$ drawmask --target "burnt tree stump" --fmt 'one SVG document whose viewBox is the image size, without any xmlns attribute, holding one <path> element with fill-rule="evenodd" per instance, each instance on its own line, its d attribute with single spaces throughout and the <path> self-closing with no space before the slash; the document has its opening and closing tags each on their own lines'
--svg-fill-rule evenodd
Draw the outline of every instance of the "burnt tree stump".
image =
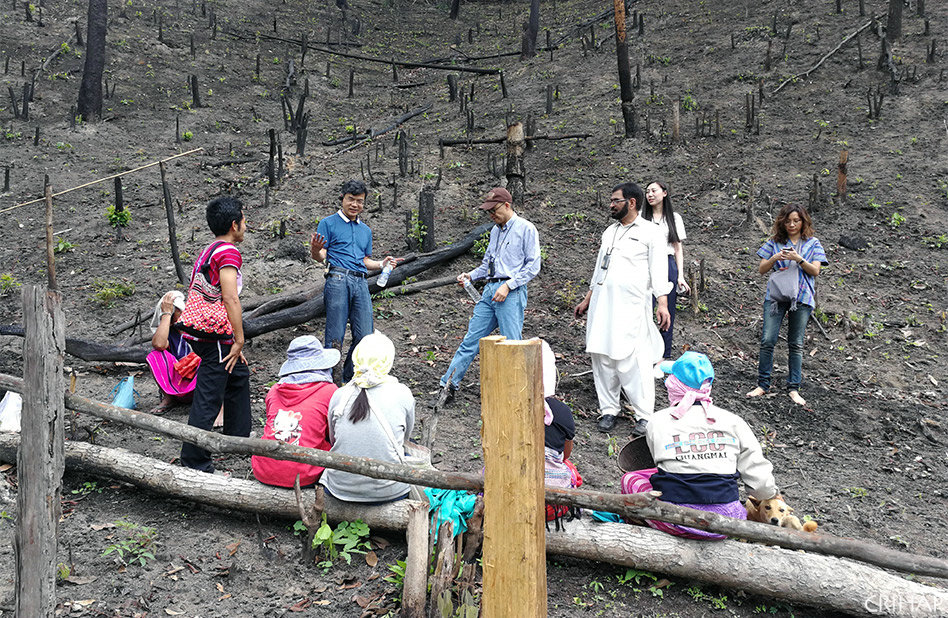
<svg viewBox="0 0 948 618">
<path fill-rule="evenodd" d="M 524 127 L 519 121 L 508 126 L 507 132 L 506 147 L 507 154 L 506 163 L 507 188 L 511 195 L 515 205 L 519 206 L 523 204 L 525 189 L 525 170 L 524 157 L 526 146 Z"/>
</svg>

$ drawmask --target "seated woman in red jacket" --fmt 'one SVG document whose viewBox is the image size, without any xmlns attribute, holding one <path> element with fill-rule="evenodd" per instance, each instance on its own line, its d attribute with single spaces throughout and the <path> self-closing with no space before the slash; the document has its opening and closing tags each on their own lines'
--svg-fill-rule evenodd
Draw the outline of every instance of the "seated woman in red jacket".
<svg viewBox="0 0 948 618">
<path fill-rule="evenodd" d="M 324 349 L 318 338 L 308 335 L 294 338 L 287 351 L 288 360 L 280 367 L 280 380 L 270 390 L 265 398 L 266 418 L 263 440 L 280 440 L 292 445 L 315 448 L 328 451 L 331 446 L 328 437 L 327 411 L 330 400 L 338 388 L 332 381 L 332 369 L 340 359 L 339 350 Z M 314 485 L 325 468 L 297 462 L 285 461 L 254 455 L 251 460 L 253 474 L 257 480 L 265 484 L 292 488 L 298 474 L 301 487 Z"/>
</svg>

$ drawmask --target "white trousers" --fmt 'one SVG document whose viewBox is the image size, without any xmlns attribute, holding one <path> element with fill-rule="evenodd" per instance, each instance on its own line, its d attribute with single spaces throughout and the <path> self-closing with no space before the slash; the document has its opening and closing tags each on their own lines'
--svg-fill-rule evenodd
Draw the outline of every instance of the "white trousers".
<svg viewBox="0 0 948 618">
<path fill-rule="evenodd" d="M 600 411 L 601 415 L 618 415 L 621 411 L 619 398 L 621 390 L 635 411 L 634 418 L 648 420 L 654 411 L 655 401 L 655 389 L 652 364 L 648 354 L 637 353 L 620 360 L 612 359 L 606 355 L 591 353 L 591 362 Z"/>
</svg>

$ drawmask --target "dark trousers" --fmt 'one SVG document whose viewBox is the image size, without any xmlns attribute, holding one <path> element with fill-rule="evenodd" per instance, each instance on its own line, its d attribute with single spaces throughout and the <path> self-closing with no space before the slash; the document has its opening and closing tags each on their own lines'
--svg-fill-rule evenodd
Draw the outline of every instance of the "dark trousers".
<svg viewBox="0 0 948 618">
<path fill-rule="evenodd" d="M 201 357 L 201 362 L 197 371 L 193 398 L 188 424 L 194 427 L 210 431 L 214 421 L 223 403 L 224 415 L 223 433 L 227 435 L 246 437 L 250 436 L 251 418 L 249 368 L 246 364 L 238 361 L 229 374 L 220 360 L 229 353 L 231 345 L 212 342 L 191 342 L 191 349 Z M 209 451 L 189 443 L 182 443 L 181 462 L 183 466 L 211 473 L 215 472 Z"/>
<path fill-rule="evenodd" d="M 672 349 L 673 331 L 676 313 L 678 272 L 678 266 L 674 255 L 668 255 L 668 273 L 669 281 L 673 284 L 671 292 L 667 296 L 668 309 L 670 317 L 669 329 L 665 331 L 659 330 L 664 342 L 663 358 L 672 359 Z M 653 297 L 653 310 L 657 304 Z"/>
</svg>

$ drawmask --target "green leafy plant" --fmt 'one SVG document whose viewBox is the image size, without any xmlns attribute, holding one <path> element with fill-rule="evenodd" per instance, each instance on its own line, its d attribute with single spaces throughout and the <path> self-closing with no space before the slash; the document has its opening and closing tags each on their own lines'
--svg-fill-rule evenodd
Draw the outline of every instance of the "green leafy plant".
<svg viewBox="0 0 948 618">
<path fill-rule="evenodd" d="M 392 574 L 382 579 L 394 584 L 400 589 L 403 587 L 406 565 L 406 561 L 402 560 L 396 560 L 395 564 L 389 565 L 389 570 Z"/>
<path fill-rule="evenodd" d="M 20 287 L 22 284 L 16 280 L 12 273 L 4 273 L 0 275 L 0 295 L 4 295 Z"/>
<path fill-rule="evenodd" d="M 906 218 L 900 213 L 896 211 L 892 213 L 891 218 L 890 216 L 889 226 L 893 228 L 897 228 L 906 221 Z"/>
<path fill-rule="evenodd" d="M 868 494 L 868 490 L 862 487 L 851 487 L 847 489 L 847 490 L 853 498 L 857 498 L 860 499 L 865 498 Z"/>
<path fill-rule="evenodd" d="M 408 238 L 412 240 L 420 247 L 422 244 L 427 233 L 427 228 L 420 220 L 419 214 L 417 209 L 412 209 L 409 225 Z"/>
<path fill-rule="evenodd" d="M 56 237 L 56 243 L 54 247 L 54 253 L 63 253 L 68 252 L 73 250 L 75 246 L 74 244 L 60 237 Z"/>
<path fill-rule="evenodd" d="M 948 247 L 948 234 L 943 233 L 937 237 L 923 237 L 923 241 L 930 247 L 936 249 L 940 249 Z"/>
<path fill-rule="evenodd" d="M 371 548 L 367 540 L 370 533 L 369 527 L 361 520 L 350 522 L 344 521 L 339 523 L 334 530 L 328 523 L 324 512 L 321 525 L 317 530 L 313 538 L 312 547 L 319 550 L 325 559 L 317 564 L 327 573 L 336 559 L 341 557 L 347 564 L 351 564 L 351 555 L 355 553 L 364 554 Z"/>
<path fill-rule="evenodd" d="M 94 481 L 88 481 L 90 482 L 85 482 L 78 488 L 71 491 L 71 494 L 84 497 L 92 493 L 102 493 L 105 487 L 101 487 Z"/>
<path fill-rule="evenodd" d="M 687 111 L 691 111 L 698 110 L 700 106 L 698 102 L 694 98 L 691 94 L 686 94 L 681 100 L 681 109 Z"/>
<path fill-rule="evenodd" d="M 149 560 L 155 560 L 154 552 L 157 547 L 157 532 L 155 528 L 148 527 L 122 520 L 114 522 L 120 534 L 124 537 L 107 546 L 101 555 L 103 556 L 115 554 L 121 563 L 125 565 L 137 564 L 144 567 Z"/>
<path fill-rule="evenodd" d="M 93 281 L 93 287 L 95 291 L 91 297 L 94 301 L 105 307 L 110 307 L 114 305 L 115 301 L 122 297 L 131 296 L 135 291 L 134 284 L 118 280 L 99 280 L 97 279 Z"/>
<path fill-rule="evenodd" d="M 490 236 L 490 232 L 488 231 L 482 234 L 474 243 L 471 252 L 476 256 L 482 257 L 486 252 L 489 245 Z"/>
<path fill-rule="evenodd" d="M 182 136 L 182 140 L 186 142 L 191 141 L 193 138 L 193 132 L 189 130 L 187 130 L 183 132 Z"/>
<path fill-rule="evenodd" d="M 110 225 L 115 228 L 122 227 L 127 227 L 131 220 L 132 216 L 130 210 L 126 208 L 121 211 L 117 212 L 114 205 L 109 205 L 107 208 L 105 213 Z"/>
</svg>

